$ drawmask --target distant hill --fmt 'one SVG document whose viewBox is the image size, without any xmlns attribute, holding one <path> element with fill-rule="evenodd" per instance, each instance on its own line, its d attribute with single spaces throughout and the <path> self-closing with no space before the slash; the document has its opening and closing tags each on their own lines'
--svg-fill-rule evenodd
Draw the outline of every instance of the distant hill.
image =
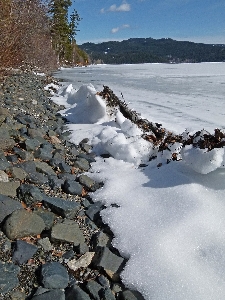
<svg viewBox="0 0 225 300">
<path fill-rule="evenodd" d="M 89 55 L 92 63 L 120 64 L 131 63 L 168 63 L 197 62 L 218 62 L 225 61 L 225 44 L 214 44 L 216 45 L 209 44 L 197 43 L 185 41 L 178 41 L 168 38 L 157 39 L 149 38 L 131 38 L 131 39 L 120 41 L 110 41 L 97 44 L 91 43 L 85 43 L 79 46 L 83 50 Z"/>
</svg>

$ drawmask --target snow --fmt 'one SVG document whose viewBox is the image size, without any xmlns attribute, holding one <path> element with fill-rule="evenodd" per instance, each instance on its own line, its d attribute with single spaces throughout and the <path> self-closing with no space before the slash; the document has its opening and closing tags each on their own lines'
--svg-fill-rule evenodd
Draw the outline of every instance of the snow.
<svg viewBox="0 0 225 300">
<path fill-rule="evenodd" d="M 97 92 L 101 90 L 101 83 L 108 85 L 120 98 L 125 97 L 130 106 L 152 121 L 162 123 L 164 127 L 182 134 L 184 139 L 197 130 L 203 130 L 195 139 L 201 139 L 207 130 L 212 133 L 215 128 L 225 129 L 224 104 L 225 63 L 174 65 L 155 64 L 115 66 L 91 66 L 86 68 L 66 69 L 61 70 L 58 76 L 67 80 L 68 84 L 58 89 L 58 93 L 53 96 L 52 100 L 67 107 L 61 113 L 71 121 L 67 129 L 71 131 L 71 142 L 78 143 L 85 137 L 89 138 L 94 150 L 97 154 L 109 153 L 113 157 L 105 158 L 98 157 L 88 174 L 93 179 L 104 182 L 104 187 L 91 194 L 94 201 L 102 201 L 106 208 L 101 213 L 104 222 L 108 223 L 114 233 L 113 244 L 128 261 L 122 273 L 122 280 L 130 288 L 139 290 L 147 300 L 220 300 L 225 299 L 225 178 L 225 148 L 216 148 L 210 151 L 176 142 L 168 145 L 169 150 L 160 151 L 152 144 L 141 137 L 143 133 L 137 126 L 127 119 L 116 109 L 109 111 L 104 102 Z M 179 161 L 171 161 L 171 153 L 177 152 Z M 149 157 L 157 157 L 149 162 Z M 116 203 L 119 208 L 111 205 Z"/>
</svg>

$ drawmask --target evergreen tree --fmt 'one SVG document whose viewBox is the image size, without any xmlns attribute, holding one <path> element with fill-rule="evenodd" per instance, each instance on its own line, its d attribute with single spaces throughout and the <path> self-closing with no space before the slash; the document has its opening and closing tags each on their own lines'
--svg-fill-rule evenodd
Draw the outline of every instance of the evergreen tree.
<svg viewBox="0 0 225 300">
<path fill-rule="evenodd" d="M 76 32 L 79 21 L 81 20 L 79 15 L 76 10 L 71 14 L 69 23 L 68 18 L 68 9 L 72 4 L 71 0 L 50 0 L 50 9 L 49 11 L 51 15 L 52 40 L 53 49 L 55 50 L 58 56 L 58 62 L 73 62 L 73 51 Z"/>
</svg>

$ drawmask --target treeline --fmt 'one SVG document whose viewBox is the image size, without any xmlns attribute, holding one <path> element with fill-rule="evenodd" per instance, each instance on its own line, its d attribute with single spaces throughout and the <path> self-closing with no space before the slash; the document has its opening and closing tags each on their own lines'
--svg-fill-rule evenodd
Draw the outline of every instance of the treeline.
<svg viewBox="0 0 225 300">
<path fill-rule="evenodd" d="M 84 63 L 88 56 L 76 45 L 75 37 L 78 30 L 77 28 L 81 18 L 75 9 L 69 18 L 68 14 L 68 10 L 72 3 L 70 0 L 0 0 L 0 69 L 15 67 L 27 66 L 45 71 L 52 70 L 63 64 L 69 64 Z"/>
<path fill-rule="evenodd" d="M 182 41 L 176 41 L 172 39 L 134 38 L 133 38 L 119 42 L 115 41 L 104 42 L 98 44 L 90 43 L 86 43 L 79 46 L 89 54 L 93 63 L 121 64 L 130 63 L 164 63 L 201 62 L 218 62 L 225 61 L 225 45 L 215 45 Z"/>
</svg>

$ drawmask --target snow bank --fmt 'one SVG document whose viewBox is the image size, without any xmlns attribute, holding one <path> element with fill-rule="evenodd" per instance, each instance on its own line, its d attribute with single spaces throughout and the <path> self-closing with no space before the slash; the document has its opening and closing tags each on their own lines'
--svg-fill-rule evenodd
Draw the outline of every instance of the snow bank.
<svg viewBox="0 0 225 300">
<path fill-rule="evenodd" d="M 112 157 L 106 159 L 98 158 L 88 175 L 94 179 L 104 182 L 104 187 L 92 194 L 93 201 L 102 201 L 106 207 L 101 214 L 104 222 L 108 223 L 114 233 L 113 243 L 125 257 L 130 258 L 122 274 L 122 281 L 129 287 L 139 290 L 147 300 L 220 300 L 225 299 L 225 205 L 224 201 L 225 189 L 224 181 L 225 173 L 223 168 L 225 160 L 224 148 L 216 148 L 210 151 L 189 145 L 183 147 L 182 143 L 170 143 L 165 150 L 158 152 L 158 148 L 141 137 L 143 132 L 134 124 L 128 120 L 119 112 L 115 110 L 115 114 L 110 116 L 104 101 L 97 95 L 93 85 L 84 85 L 76 92 L 71 85 L 63 89 L 58 96 L 54 96 L 53 100 L 68 107 L 62 112 L 73 124 L 67 125 L 71 133 L 71 142 L 78 142 L 88 135 L 96 153 L 109 153 Z M 171 153 L 176 153 L 178 161 L 171 161 Z M 143 161 L 147 166 L 142 168 L 138 167 Z M 157 158 L 149 161 L 153 155 Z M 118 204 L 118 208 L 111 204 Z"/>
</svg>

